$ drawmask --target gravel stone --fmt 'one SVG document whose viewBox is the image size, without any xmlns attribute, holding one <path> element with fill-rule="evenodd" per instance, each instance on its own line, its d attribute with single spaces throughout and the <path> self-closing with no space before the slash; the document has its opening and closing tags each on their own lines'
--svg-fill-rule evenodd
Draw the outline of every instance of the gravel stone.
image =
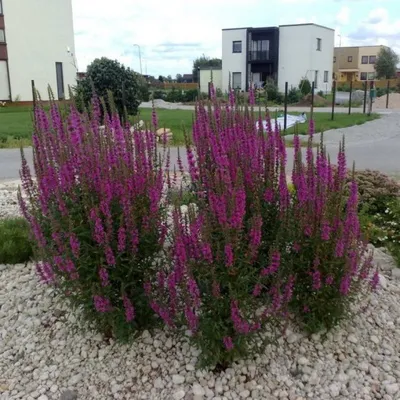
<svg viewBox="0 0 400 400">
<path fill-rule="evenodd" d="M 0 398 L 15 400 L 73 400 L 82 399 L 108 400 L 113 399 L 146 400 L 180 399 L 191 400 L 210 399 L 233 400 L 252 398 L 256 399 L 323 400 L 337 399 L 390 400 L 400 399 L 400 293 L 398 281 L 395 277 L 397 269 L 392 270 L 394 262 L 388 253 L 375 249 L 374 264 L 379 264 L 384 280 L 381 290 L 368 294 L 368 298 L 353 307 L 354 317 L 329 332 L 323 342 L 320 334 L 307 336 L 292 326 L 288 326 L 287 336 L 279 338 L 278 345 L 272 344 L 252 360 L 240 360 L 221 373 L 195 369 L 200 352 L 189 345 L 187 338 L 177 335 L 167 329 L 144 333 L 129 346 L 106 340 L 100 334 L 90 331 L 83 332 L 76 329 L 80 316 L 63 303 L 53 289 L 39 283 L 32 264 L 7 266 L 0 265 Z M 0 217 L 17 212 L 17 208 L 4 208 L 1 196 L 4 191 L 0 184 Z M 15 194 L 7 192 L 7 198 L 14 199 Z"/>
<path fill-rule="evenodd" d="M 63 392 L 60 397 L 60 400 L 77 400 L 78 398 L 78 393 L 72 390 L 67 390 Z"/>
</svg>

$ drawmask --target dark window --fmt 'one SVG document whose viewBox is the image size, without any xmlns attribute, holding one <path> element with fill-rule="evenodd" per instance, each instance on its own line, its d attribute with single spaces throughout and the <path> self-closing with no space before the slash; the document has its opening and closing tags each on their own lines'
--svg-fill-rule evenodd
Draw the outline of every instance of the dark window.
<svg viewBox="0 0 400 400">
<path fill-rule="evenodd" d="M 361 72 L 360 77 L 360 79 L 364 81 L 367 80 L 367 73 L 365 72 Z"/>
<path fill-rule="evenodd" d="M 353 57 L 352 56 L 348 56 L 348 61 L 350 64 L 353 60 Z"/>
<path fill-rule="evenodd" d="M 2 0 L 0 0 L 0 15 L 4 14 L 3 13 L 3 11 Z"/>
<path fill-rule="evenodd" d="M 233 53 L 241 53 L 242 51 L 242 41 L 233 41 Z"/>
<path fill-rule="evenodd" d="M 317 38 L 317 51 L 321 51 L 322 49 L 322 40 L 321 38 Z"/>
<path fill-rule="evenodd" d="M 3 29 L 0 29 L 0 43 L 5 42 L 5 33 Z"/>
<path fill-rule="evenodd" d="M 234 90 L 239 89 L 240 91 L 241 87 L 241 72 L 236 72 L 232 73 L 232 85 Z"/>
<path fill-rule="evenodd" d="M 376 56 L 369 56 L 369 64 L 375 64 L 376 60 Z"/>
<path fill-rule="evenodd" d="M 362 58 L 361 63 L 364 64 L 368 64 L 368 56 L 362 56 Z"/>
<path fill-rule="evenodd" d="M 336 63 L 336 56 L 334 56 L 333 59 L 333 63 Z"/>
<path fill-rule="evenodd" d="M 316 88 L 318 87 L 318 82 L 319 72 L 317 69 L 315 72 L 315 78 L 314 85 L 315 83 L 314 88 Z"/>
<path fill-rule="evenodd" d="M 327 83 L 328 81 L 329 71 L 324 71 L 324 83 Z"/>
<path fill-rule="evenodd" d="M 60 62 L 56 62 L 56 75 L 57 83 L 58 99 L 61 100 L 65 98 L 64 80 L 63 73 L 63 64 Z"/>
<path fill-rule="evenodd" d="M 249 52 L 249 59 L 250 61 L 259 60 L 269 60 L 270 56 L 270 44 L 269 40 L 256 40 L 251 43 L 251 49 Z"/>
</svg>

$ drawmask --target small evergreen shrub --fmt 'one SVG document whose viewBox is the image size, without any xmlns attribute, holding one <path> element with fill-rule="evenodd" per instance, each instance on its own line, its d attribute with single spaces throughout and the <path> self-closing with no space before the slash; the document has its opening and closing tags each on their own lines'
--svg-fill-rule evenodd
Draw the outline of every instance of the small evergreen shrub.
<svg viewBox="0 0 400 400">
<path fill-rule="evenodd" d="M 0 220 L 0 264 L 11 264 L 24 263 L 29 261 L 33 255 L 32 244 L 30 238 L 30 234 L 29 227 L 25 219 L 21 218 L 7 218 L 9 219 Z"/>
<path fill-rule="evenodd" d="M 294 104 L 299 102 L 301 98 L 301 92 L 299 89 L 295 88 L 291 88 L 288 93 L 288 103 L 290 104 Z"/>
<path fill-rule="evenodd" d="M 303 96 L 305 96 L 311 93 L 312 86 L 309 80 L 307 79 L 302 79 L 299 84 L 299 88 Z"/>
<path fill-rule="evenodd" d="M 35 239 L 35 258 L 37 262 L 37 271 L 42 281 L 52 285 L 76 307 L 82 310 L 86 319 L 94 322 L 99 330 L 110 336 L 124 338 L 137 329 L 151 326 L 154 322 L 153 312 L 147 302 L 143 285 L 148 276 L 155 275 L 160 252 L 163 247 L 166 230 L 162 197 L 164 183 L 163 170 L 159 164 L 155 135 L 149 131 L 137 131 L 121 124 L 117 112 L 105 118 L 105 128 L 100 128 L 100 102 L 95 98 L 92 103 L 92 115 L 79 114 L 73 105 L 67 118 L 63 119 L 57 106 L 53 105 L 48 113 L 40 106 L 35 111 L 36 122 L 33 138 L 35 182 L 32 177 L 22 150 L 22 190 L 27 200 L 19 194 L 20 206 Z"/>
</svg>

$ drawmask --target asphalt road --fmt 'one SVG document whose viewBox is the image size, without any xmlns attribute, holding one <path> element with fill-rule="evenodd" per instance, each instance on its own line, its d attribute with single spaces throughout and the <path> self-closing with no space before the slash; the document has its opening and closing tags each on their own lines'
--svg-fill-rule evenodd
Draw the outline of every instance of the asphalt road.
<svg viewBox="0 0 400 400">
<path fill-rule="evenodd" d="M 400 113 L 392 113 L 387 115 L 383 115 L 381 119 L 372 121 L 360 126 L 328 131 L 324 133 L 324 140 L 328 151 L 332 160 L 336 159 L 338 148 L 338 144 L 344 134 L 346 141 L 346 150 L 348 166 L 351 167 L 354 161 L 357 169 L 374 169 L 392 175 L 400 176 Z M 20 157 L 20 153 L 19 149 L 0 149 L 0 181 L 19 179 Z M 171 148 L 171 171 L 177 160 L 177 148 Z M 288 148 L 288 171 L 291 170 L 293 155 L 293 149 Z M 32 148 L 26 148 L 25 153 L 28 161 L 32 166 Z M 186 154 L 185 149 L 180 149 L 184 166 L 187 167 Z M 319 142 L 318 134 L 315 141 Z"/>
</svg>

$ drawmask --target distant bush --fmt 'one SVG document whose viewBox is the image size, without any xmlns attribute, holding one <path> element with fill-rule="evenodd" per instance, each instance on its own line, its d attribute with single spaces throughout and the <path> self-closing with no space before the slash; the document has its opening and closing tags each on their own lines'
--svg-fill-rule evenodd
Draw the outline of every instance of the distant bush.
<svg viewBox="0 0 400 400">
<path fill-rule="evenodd" d="M 157 90 L 153 91 L 153 93 L 154 99 L 160 99 L 165 100 L 167 97 L 167 92 L 163 90 Z"/>
<path fill-rule="evenodd" d="M 288 103 L 290 104 L 294 104 L 299 102 L 301 98 L 301 92 L 299 89 L 295 88 L 291 88 L 288 93 Z"/>
<path fill-rule="evenodd" d="M 311 93 L 312 86 L 309 80 L 307 79 L 302 79 L 299 84 L 299 88 L 301 92 L 303 95 L 304 96 L 309 95 L 307 94 Z"/>
<path fill-rule="evenodd" d="M 274 79 L 268 79 L 265 83 L 264 88 L 267 104 L 272 102 L 278 104 L 282 104 L 284 100 L 284 96 L 281 92 L 280 94 L 278 87 Z"/>
<path fill-rule="evenodd" d="M 350 92 L 350 84 L 346 83 L 338 83 L 337 87 L 337 91 L 348 92 Z"/>
<path fill-rule="evenodd" d="M 321 90 L 319 91 L 318 91 L 317 95 L 318 93 L 318 96 L 325 98 L 326 97 L 325 93 Z"/>
<path fill-rule="evenodd" d="M 9 219 L 0 220 L 0 264 L 11 264 L 24 263 L 29 261 L 33 255 L 32 244 L 30 240 L 29 226 L 24 218 L 11 218 Z"/>
</svg>

